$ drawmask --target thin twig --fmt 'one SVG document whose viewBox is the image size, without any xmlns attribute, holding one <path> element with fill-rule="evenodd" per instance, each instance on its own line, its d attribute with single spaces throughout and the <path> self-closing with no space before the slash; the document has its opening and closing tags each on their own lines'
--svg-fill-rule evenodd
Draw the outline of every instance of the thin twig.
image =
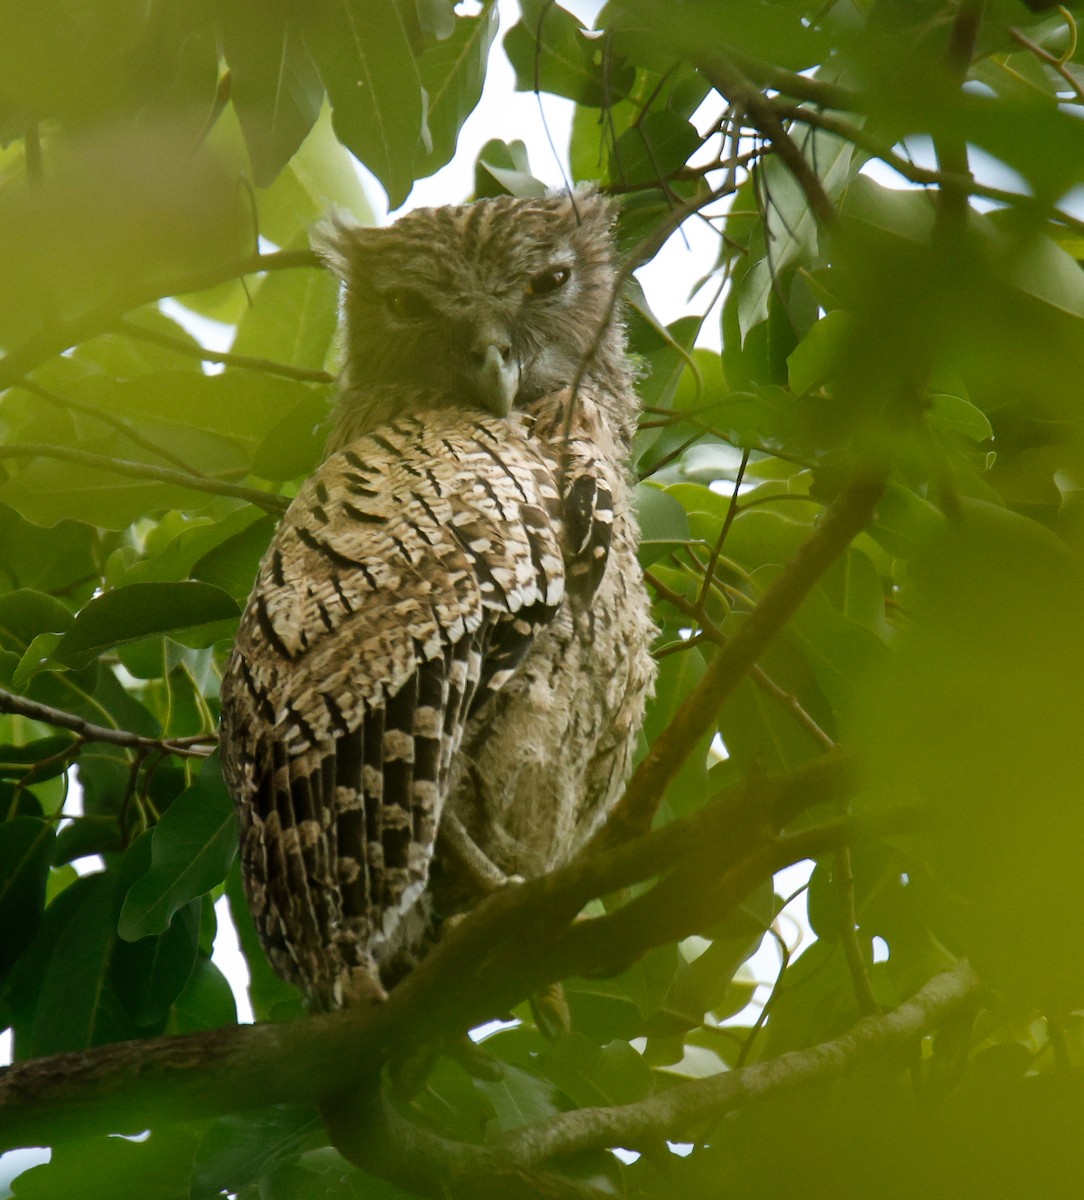
<svg viewBox="0 0 1084 1200">
<path fill-rule="evenodd" d="M 1011 37 L 1020 45 L 1042 61 L 1052 67 L 1070 87 L 1080 102 L 1084 102 L 1084 88 L 1068 68 L 1065 60 L 1054 55 L 1030 39 L 1020 30 L 1012 27 L 1009 32 Z"/>
<path fill-rule="evenodd" d="M 716 90 L 745 115 L 749 123 L 771 142 L 772 146 L 801 189 L 818 224 L 825 228 L 832 227 L 836 218 L 836 211 L 812 165 L 784 127 L 779 108 L 742 73 L 733 59 L 714 51 L 699 61 L 698 67 Z"/>
<path fill-rule="evenodd" d="M 104 742 L 128 748 L 160 751 L 181 756 L 206 757 L 211 753 L 210 747 L 218 740 L 216 734 L 201 734 L 172 739 L 152 738 L 122 729 L 96 725 L 75 714 L 49 706 L 0 688 L 0 713 L 19 716 L 74 732 L 82 742 Z"/>
<path fill-rule="evenodd" d="M 281 515 L 289 505 L 289 499 L 276 494 L 226 482 L 207 477 L 194 477 L 185 473 L 142 463 L 110 457 L 48 443 L 18 443 L 0 447 L 0 459 L 42 457 L 71 462 L 120 475 L 160 482 L 207 494 L 228 496 L 248 501 L 274 515 Z"/>
<path fill-rule="evenodd" d="M 882 478 L 863 476 L 853 481 L 826 510 L 818 526 L 762 596 L 758 604 L 709 665 L 706 672 L 637 768 L 607 823 L 591 843 L 594 848 L 648 829 L 667 787 L 699 741 L 714 725 L 720 708 L 774 637 L 781 631 L 823 573 L 871 519 L 875 504 L 883 490 Z"/>
<path fill-rule="evenodd" d="M 115 326 L 118 331 L 132 338 L 168 348 L 186 357 L 283 377 L 305 382 L 328 384 L 335 383 L 335 376 L 323 370 L 299 367 L 258 357 L 208 349 L 199 344 L 193 345 L 180 338 L 155 330 L 147 329 L 128 319 L 121 319 Z"/>
<path fill-rule="evenodd" d="M 209 477 L 151 439 L 146 437 L 130 422 L 96 405 L 61 395 L 43 387 L 34 380 L 25 378 L 16 382 L 13 386 L 27 391 L 61 408 L 82 413 L 115 429 L 133 443 L 168 462 L 192 476 L 205 479 Z"/>
</svg>

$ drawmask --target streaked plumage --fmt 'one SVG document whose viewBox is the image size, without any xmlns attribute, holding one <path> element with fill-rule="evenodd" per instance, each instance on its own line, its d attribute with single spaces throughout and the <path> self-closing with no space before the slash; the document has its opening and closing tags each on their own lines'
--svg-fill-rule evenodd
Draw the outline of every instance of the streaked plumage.
<svg viewBox="0 0 1084 1200">
<path fill-rule="evenodd" d="M 241 816 L 243 865 L 253 917 L 274 966 L 321 1009 L 379 996 L 412 964 L 445 916 L 470 906 L 484 886 L 473 858 L 506 874 L 534 875 L 567 859 L 604 817 L 626 776 L 652 671 L 648 650 L 651 630 L 638 567 L 626 464 L 636 410 L 617 322 L 604 323 L 614 279 L 608 214 L 599 197 L 504 200 L 413 213 L 386 231 L 337 227 L 325 235 L 324 251 L 344 279 L 345 362 L 336 449 L 294 500 L 260 568 L 223 684 L 223 762 Z"/>
</svg>

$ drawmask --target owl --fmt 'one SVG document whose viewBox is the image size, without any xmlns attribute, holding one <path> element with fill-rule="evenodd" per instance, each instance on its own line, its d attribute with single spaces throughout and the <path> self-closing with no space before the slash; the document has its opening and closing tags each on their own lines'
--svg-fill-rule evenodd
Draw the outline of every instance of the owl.
<svg viewBox="0 0 1084 1200">
<path fill-rule="evenodd" d="M 598 194 L 584 192 L 531 199 L 504 197 L 409 213 L 387 229 L 363 228 L 334 217 L 318 231 L 314 244 L 342 281 L 343 366 L 336 423 L 327 458 L 290 505 L 258 571 L 222 685 L 222 762 L 240 817 L 242 863 L 250 909 L 271 963 L 318 1011 L 380 999 L 425 952 L 446 921 L 510 878 L 535 876 L 567 861 L 606 817 L 626 779 L 653 673 L 650 618 L 639 567 L 628 463 L 638 408 L 613 295 L 617 283 L 611 209 Z"/>
</svg>

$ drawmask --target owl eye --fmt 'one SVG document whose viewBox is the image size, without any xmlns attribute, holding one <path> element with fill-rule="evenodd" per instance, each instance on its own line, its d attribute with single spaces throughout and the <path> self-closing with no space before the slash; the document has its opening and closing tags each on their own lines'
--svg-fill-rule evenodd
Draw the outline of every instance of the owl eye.
<svg viewBox="0 0 1084 1200">
<path fill-rule="evenodd" d="M 417 320 L 430 316 L 432 312 L 431 306 L 423 294 L 413 289 L 402 288 L 392 290 L 384 293 L 384 299 L 388 309 L 395 317 L 404 320 Z"/>
<path fill-rule="evenodd" d="M 557 267 L 539 273 L 531 278 L 527 287 L 528 294 L 532 296 L 543 296 L 555 292 L 565 284 L 571 276 L 571 269 L 567 267 Z"/>
</svg>

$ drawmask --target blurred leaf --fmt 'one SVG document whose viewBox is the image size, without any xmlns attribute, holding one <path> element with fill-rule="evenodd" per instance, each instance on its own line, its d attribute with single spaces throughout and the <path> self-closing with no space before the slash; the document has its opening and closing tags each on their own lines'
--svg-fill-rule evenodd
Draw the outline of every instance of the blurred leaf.
<svg viewBox="0 0 1084 1200">
<path fill-rule="evenodd" d="M 130 942 L 166 930 L 178 909 L 224 880 L 236 853 L 237 829 L 233 803 L 222 780 L 217 756 L 212 756 L 204 765 L 196 782 L 172 804 L 153 831 L 151 868 L 129 887 L 120 915 L 119 930 L 122 938 Z"/>
<path fill-rule="evenodd" d="M 35 1167 L 19 1176 L 13 1184 L 16 1200 L 56 1200 L 60 1197 L 78 1196 L 83 1200 L 118 1200 L 122 1197 L 137 1197 L 141 1200 L 191 1200 L 189 1177 L 199 1132 L 193 1128 L 182 1126 L 165 1131 L 155 1131 L 145 1140 L 135 1141 L 114 1137 L 68 1141 L 55 1146 L 49 1164 Z M 141 1132 L 130 1128 L 129 1133 Z"/>
<path fill-rule="evenodd" d="M 615 1040 L 600 1048 L 581 1034 L 572 1033 L 551 1044 L 542 1056 L 539 1065 L 548 1078 L 560 1088 L 578 1106 L 629 1104 L 645 1098 L 652 1090 L 651 1071 L 644 1059 L 627 1042 Z"/>
<path fill-rule="evenodd" d="M 199 1192 L 217 1195 L 223 1191 L 235 1192 L 269 1172 L 277 1163 L 295 1158 L 313 1140 L 313 1134 L 323 1134 L 323 1127 L 315 1109 L 300 1105 L 280 1105 L 250 1113 L 240 1113 L 219 1119 L 208 1130 L 200 1143 L 193 1169 L 193 1188 Z"/>
<path fill-rule="evenodd" d="M 1032 1000 L 1061 991 L 1074 1004 L 1084 993 L 1084 976 L 1075 957 L 1066 953 L 1058 915 L 1084 906 L 1081 878 L 1073 848 L 1083 837 L 1075 788 L 1084 768 L 1074 722 L 1083 702 L 1084 650 L 1079 634 L 1078 599 L 1084 578 L 1080 564 L 1041 526 L 998 508 L 969 502 L 957 520 L 929 540 L 917 557 L 905 598 L 912 620 L 889 662 L 870 665 L 870 682 L 849 717 L 870 764 L 868 805 L 920 804 L 925 819 L 913 842 L 955 901 L 946 915 L 951 936 L 992 981 Z"/>
<path fill-rule="evenodd" d="M 504 1132 L 530 1125 L 557 1115 L 561 1110 L 558 1094 L 550 1082 L 515 1066 L 509 1065 L 502 1070 L 502 1077 L 499 1081 L 474 1080 L 474 1085 L 492 1104 L 497 1115 L 495 1126 L 499 1131 Z"/>
</svg>

